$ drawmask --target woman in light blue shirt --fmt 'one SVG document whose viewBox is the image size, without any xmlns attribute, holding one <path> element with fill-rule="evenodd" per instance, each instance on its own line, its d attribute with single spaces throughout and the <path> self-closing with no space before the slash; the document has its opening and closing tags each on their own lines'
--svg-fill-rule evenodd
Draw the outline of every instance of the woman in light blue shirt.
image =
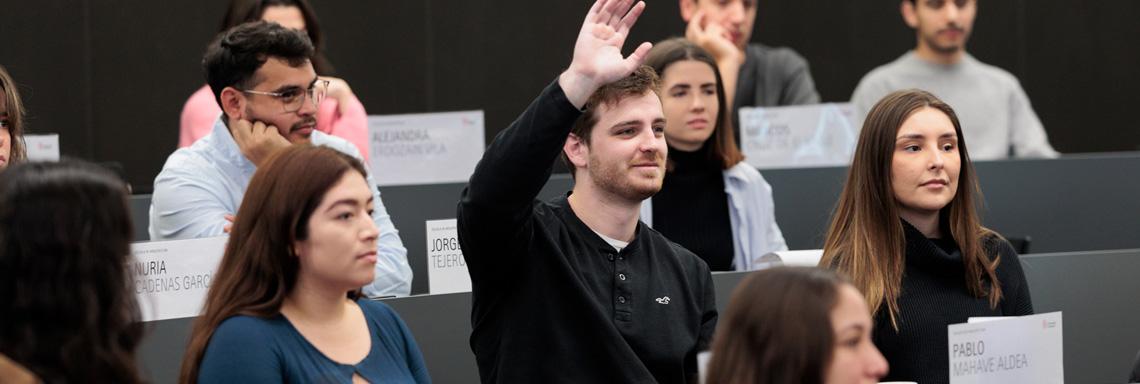
<svg viewBox="0 0 1140 384">
<path fill-rule="evenodd" d="M 775 219 L 771 187 L 756 169 L 745 163 L 735 141 L 721 77 L 715 61 L 706 51 L 681 37 L 656 43 L 645 62 L 657 71 L 662 80 L 660 96 L 666 120 L 665 136 L 669 149 L 667 173 L 660 193 L 642 204 L 641 220 L 667 237 L 692 251 L 706 261 L 712 270 L 754 270 L 758 258 L 768 253 L 788 249 Z"/>
<path fill-rule="evenodd" d="M 222 260 L 212 280 L 202 315 L 195 321 L 179 382 L 340 382 L 430 382 L 416 342 L 401 319 L 384 303 L 360 299 L 360 288 L 373 280 L 379 232 L 371 217 L 374 201 L 360 161 L 328 147 L 294 146 L 275 155 L 255 172 L 238 213 Z"/>
</svg>

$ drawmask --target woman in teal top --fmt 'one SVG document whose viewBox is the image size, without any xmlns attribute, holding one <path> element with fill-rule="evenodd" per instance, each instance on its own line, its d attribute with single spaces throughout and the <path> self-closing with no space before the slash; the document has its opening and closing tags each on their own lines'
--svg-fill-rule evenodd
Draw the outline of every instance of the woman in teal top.
<svg viewBox="0 0 1140 384">
<path fill-rule="evenodd" d="M 371 336 L 371 349 L 365 358 L 354 364 L 341 363 L 327 357 L 311 343 L 282 314 L 265 320 L 254 316 L 235 316 L 226 320 L 215 330 L 199 368 L 198 382 L 246 382 L 250 383 L 289 382 L 345 382 L 355 374 L 372 383 L 391 382 L 429 382 L 428 376 L 418 348 L 408 329 L 396 314 L 384 303 L 361 299 L 357 303 L 365 316 Z"/>
<path fill-rule="evenodd" d="M 183 362 L 180 382 L 302 382 L 333 383 L 430 382 L 422 356 L 408 328 L 386 304 L 360 299 L 360 288 L 373 280 L 379 231 L 371 219 L 372 193 L 365 180 L 365 169 L 358 160 L 325 147 L 293 146 L 276 154 L 254 174 L 238 212 L 221 262 L 211 284 L 202 315 L 196 321 Z"/>
</svg>

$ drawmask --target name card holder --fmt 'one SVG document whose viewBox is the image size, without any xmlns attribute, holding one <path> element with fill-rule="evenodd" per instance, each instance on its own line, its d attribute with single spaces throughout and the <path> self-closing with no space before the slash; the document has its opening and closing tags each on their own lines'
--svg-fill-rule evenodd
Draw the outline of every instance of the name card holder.
<svg viewBox="0 0 1140 384">
<path fill-rule="evenodd" d="M 808 167 L 844 166 L 849 163 L 857 143 L 861 122 L 854 122 L 853 106 L 849 103 L 830 103 L 826 104 L 773 107 L 741 108 L 740 115 L 741 148 L 749 164 L 760 169 L 797 168 Z"/>
<path fill-rule="evenodd" d="M 950 384 L 985 384 L 1012 383 L 1059 384 L 1064 382 L 1063 357 L 1063 332 L 1061 311 L 1042 314 L 1017 317 L 987 318 L 971 318 L 969 323 L 948 325 L 948 352 L 950 367 Z"/>
<path fill-rule="evenodd" d="M 471 291 L 471 281 L 467 266 L 458 240 L 456 219 L 446 219 L 444 220 L 432 220 L 426 221 L 427 254 L 427 264 L 429 287 L 429 294 L 439 294 Z"/>
<path fill-rule="evenodd" d="M 187 240 L 163 241 L 133 243 L 131 252 L 133 257 L 129 269 L 134 280 L 133 288 L 139 304 L 143 321 L 155 321 L 198 316 L 201 310 L 214 275 L 223 255 L 228 236 Z"/>
<path fill-rule="evenodd" d="M 482 156 L 484 148 L 484 111 L 465 111 L 437 113 L 392 115 L 376 115 L 368 117 L 369 131 L 370 169 L 377 174 L 374 178 L 379 186 L 452 183 L 467 181 Z"/>
</svg>

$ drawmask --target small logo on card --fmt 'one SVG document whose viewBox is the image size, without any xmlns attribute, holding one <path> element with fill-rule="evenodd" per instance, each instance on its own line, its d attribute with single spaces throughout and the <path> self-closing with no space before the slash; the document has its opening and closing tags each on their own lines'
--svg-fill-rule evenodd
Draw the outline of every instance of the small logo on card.
<svg viewBox="0 0 1140 384">
<path fill-rule="evenodd" d="M 665 297 L 655 299 L 657 303 L 662 304 L 669 304 L 670 300 L 671 299 L 667 296 L 663 296 Z"/>
</svg>

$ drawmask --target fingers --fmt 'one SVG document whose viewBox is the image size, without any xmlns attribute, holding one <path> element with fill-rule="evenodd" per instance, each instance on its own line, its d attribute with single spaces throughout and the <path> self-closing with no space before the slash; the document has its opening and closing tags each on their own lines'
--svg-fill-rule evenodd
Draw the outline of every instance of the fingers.
<svg viewBox="0 0 1140 384">
<path fill-rule="evenodd" d="M 228 234 L 232 232 L 232 230 L 233 224 L 235 220 L 235 216 L 231 214 L 226 214 L 222 217 L 227 221 L 223 228 L 224 232 Z"/>
<path fill-rule="evenodd" d="M 707 32 L 707 28 L 705 20 L 707 18 L 707 14 L 703 10 L 699 10 L 693 16 L 686 28 L 686 39 L 699 44 L 704 39 Z"/>
<path fill-rule="evenodd" d="M 597 0 L 591 8 L 587 16 L 585 23 L 588 24 L 605 23 L 610 18 L 610 14 L 608 10 L 608 4 L 613 0 Z"/>
<path fill-rule="evenodd" d="M 587 23 L 601 24 L 609 26 L 616 30 L 628 15 L 630 9 L 630 5 L 633 0 L 598 0 L 591 9 L 587 17 Z M 644 5 L 640 6 L 643 10 Z M 637 20 L 635 16 L 633 20 Z"/>
<path fill-rule="evenodd" d="M 628 9 L 629 9 L 629 4 L 634 0 L 619 0 L 615 2 L 614 7 L 610 15 L 610 19 L 605 23 L 615 29 L 617 29 Z"/>
<path fill-rule="evenodd" d="M 263 138 L 276 136 L 281 137 L 280 133 L 277 127 L 273 125 L 270 125 L 260 121 L 253 123 L 251 131 L 253 137 L 261 139 Z"/>
<path fill-rule="evenodd" d="M 235 142 L 240 143 L 246 142 L 251 134 L 252 130 L 252 125 L 250 121 L 243 119 L 238 119 L 230 125 L 232 125 L 230 130 Z"/>
<path fill-rule="evenodd" d="M 589 20 L 600 12 L 602 6 L 605 2 L 605 0 L 596 0 L 591 7 L 587 13 L 587 20 Z"/>
<path fill-rule="evenodd" d="M 644 42 L 628 57 L 624 61 L 628 69 L 628 73 L 632 73 L 640 64 L 641 66 L 653 45 L 648 42 Z"/>
<path fill-rule="evenodd" d="M 714 23 L 707 26 L 704 31 L 706 37 L 727 37 L 729 34 L 728 30 L 719 24 Z"/>
<path fill-rule="evenodd" d="M 629 31 L 636 22 L 645 9 L 646 5 L 643 1 L 638 1 L 621 20 L 617 28 L 617 32 L 623 36 L 627 36 Z"/>
</svg>

